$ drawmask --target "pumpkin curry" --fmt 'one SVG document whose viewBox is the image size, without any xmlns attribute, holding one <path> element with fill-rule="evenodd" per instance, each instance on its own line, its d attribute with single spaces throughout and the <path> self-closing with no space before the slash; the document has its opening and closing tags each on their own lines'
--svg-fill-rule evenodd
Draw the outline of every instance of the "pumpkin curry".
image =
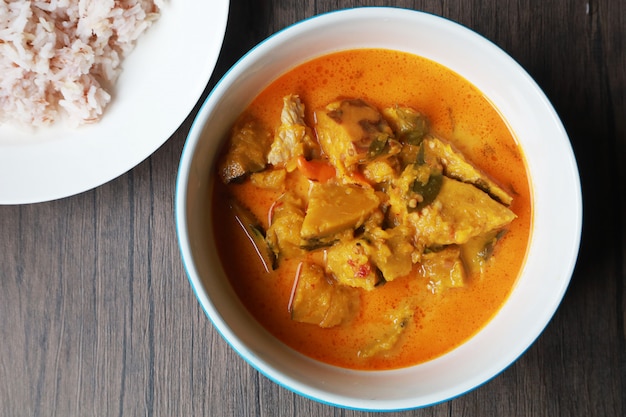
<svg viewBox="0 0 626 417">
<path fill-rule="evenodd" d="M 525 257 L 531 221 L 530 191 L 523 155 L 503 120 L 482 93 L 457 74 L 431 61 L 404 53 L 376 49 L 345 51 L 320 57 L 288 72 L 262 92 L 236 122 L 217 166 L 218 174 L 214 189 L 214 223 L 224 268 L 237 294 L 254 317 L 276 337 L 303 354 L 331 364 L 356 369 L 392 369 L 420 363 L 449 351 L 476 333 L 494 315 L 510 293 Z"/>
</svg>

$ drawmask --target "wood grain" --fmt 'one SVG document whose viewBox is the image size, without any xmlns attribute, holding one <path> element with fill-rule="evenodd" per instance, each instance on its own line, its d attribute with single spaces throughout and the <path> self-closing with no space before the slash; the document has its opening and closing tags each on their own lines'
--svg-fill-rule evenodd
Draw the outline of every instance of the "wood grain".
<svg viewBox="0 0 626 417">
<path fill-rule="evenodd" d="M 365 416 L 364 412 L 336 408 L 305 399 L 273 383 L 246 364 L 215 331 L 195 299 L 180 260 L 175 233 L 173 202 L 178 161 L 196 109 L 159 151 L 126 174 L 91 191 L 57 201 L 21 206 L 0 206 L 0 416 Z M 626 101 L 626 3 L 622 0 L 413 1 L 351 0 L 232 0 L 227 32 L 218 65 L 203 97 L 238 58 L 268 35 L 311 15 L 354 6 L 389 5 L 423 10 L 455 20 L 494 41 L 522 65 L 545 92 L 562 118 L 578 160 L 584 197 L 584 226 L 580 257 L 565 299 L 543 334 L 517 362 L 484 386 L 456 399 L 429 408 L 392 413 L 388 416 L 622 416 L 626 414 Z"/>
</svg>

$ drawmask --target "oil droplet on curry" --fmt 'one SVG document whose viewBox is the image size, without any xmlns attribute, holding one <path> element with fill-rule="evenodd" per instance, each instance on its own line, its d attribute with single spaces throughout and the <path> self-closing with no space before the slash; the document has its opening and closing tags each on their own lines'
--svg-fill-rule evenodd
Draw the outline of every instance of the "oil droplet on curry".
<svg viewBox="0 0 626 417">
<path fill-rule="evenodd" d="M 532 217 L 529 183 L 523 154 L 499 113 L 476 87 L 446 68 L 418 56 L 386 50 L 368 49 L 339 52 L 307 62 L 280 77 L 255 98 L 233 127 L 218 165 L 218 174 L 214 189 L 214 225 L 224 268 L 242 303 L 269 332 L 297 351 L 326 363 L 353 369 L 394 369 L 422 363 L 454 349 L 480 330 L 494 316 L 512 290 L 526 255 Z"/>
</svg>

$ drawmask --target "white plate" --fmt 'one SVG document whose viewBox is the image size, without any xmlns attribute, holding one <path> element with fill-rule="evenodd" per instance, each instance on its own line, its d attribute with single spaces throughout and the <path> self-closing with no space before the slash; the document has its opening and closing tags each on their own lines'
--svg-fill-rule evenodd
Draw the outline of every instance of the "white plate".
<svg viewBox="0 0 626 417">
<path fill-rule="evenodd" d="M 128 171 L 149 156 L 170 137 L 190 113 L 205 89 L 215 66 L 223 41 L 228 16 L 229 0 L 215 0 L 195 2 L 168 0 L 162 10 L 160 19 L 139 38 L 136 48 L 123 62 L 123 70 L 116 84 L 112 100 L 100 122 L 79 128 L 55 127 L 28 132 L 4 125 L 0 126 L 0 204 L 17 204 L 41 202 L 67 197 L 93 188 L 111 180 Z"/>
</svg>

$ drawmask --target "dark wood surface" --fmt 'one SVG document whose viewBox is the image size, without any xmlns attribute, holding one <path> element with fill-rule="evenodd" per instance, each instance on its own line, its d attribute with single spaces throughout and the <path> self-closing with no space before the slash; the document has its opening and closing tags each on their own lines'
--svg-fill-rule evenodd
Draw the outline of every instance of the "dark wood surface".
<svg viewBox="0 0 626 417">
<path fill-rule="evenodd" d="M 275 385 L 240 359 L 211 326 L 194 297 L 181 263 L 174 226 L 173 201 L 178 160 L 195 111 L 155 154 L 124 175 L 94 190 L 53 202 L 18 206 L 0 206 L 0 416 L 356 416 L 368 414 L 316 403 Z M 299 20 L 331 10 L 362 5 L 392 5 L 423 10 L 455 20 L 494 41 L 522 65 L 541 86 L 563 120 L 579 163 L 584 200 L 584 228 L 580 255 L 570 286 L 558 311 L 541 336 L 519 360 L 494 379 L 462 397 L 429 408 L 393 413 L 398 416 L 626 416 L 626 186 L 626 0 L 425 0 L 421 1 L 345 0 L 232 0 L 228 26 L 219 63 L 204 95 L 243 53 L 272 33 Z"/>
</svg>

